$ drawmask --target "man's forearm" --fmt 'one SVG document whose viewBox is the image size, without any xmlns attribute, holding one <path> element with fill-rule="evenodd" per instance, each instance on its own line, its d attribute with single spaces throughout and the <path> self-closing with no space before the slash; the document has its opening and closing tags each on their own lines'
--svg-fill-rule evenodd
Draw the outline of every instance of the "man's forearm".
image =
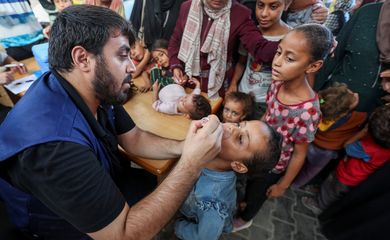
<svg viewBox="0 0 390 240">
<path fill-rule="evenodd" d="M 119 136 L 119 142 L 122 147 L 125 151 L 138 156 L 146 158 L 155 159 L 165 159 L 176 158 L 180 157 L 183 147 L 183 143 L 180 141 L 165 139 L 150 133 L 146 132 L 136 127 L 129 132 Z"/>
<path fill-rule="evenodd" d="M 181 159 L 176 166 L 164 181 L 160 184 L 156 190 L 139 202 L 130 208 L 126 203 L 122 211 L 116 219 L 104 228 L 96 232 L 87 234 L 95 240 L 104 240 L 108 239 L 113 240 L 135 240 L 152 239 L 168 222 L 173 216 L 180 206 L 188 194 L 199 175 L 200 171 L 200 167 L 191 165 L 188 161 Z"/>
<path fill-rule="evenodd" d="M 156 190 L 140 202 L 131 208 L 127 216 L 126 235 L 131 239 L 150 239 L 160 231 L 168 222 L 173 216 L 180 206 L 188 194 L 199 175 L 200 169 L 185 163 L 185 161 L 179 161 L 177 165 L 164 181 L 160 184 Z"/>
</svg>

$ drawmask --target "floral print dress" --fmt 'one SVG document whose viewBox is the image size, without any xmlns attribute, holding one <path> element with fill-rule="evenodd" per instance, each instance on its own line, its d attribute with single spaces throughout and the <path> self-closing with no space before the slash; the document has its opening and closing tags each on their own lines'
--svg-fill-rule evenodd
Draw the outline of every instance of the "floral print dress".
<svg viewBox="0 0 390 240">
<path fill-rule="evenodd" d="M 314 98 L 308 100 L 297 104 L 289 105 L 280 102 L 277 97 L 279 90 L 283 83 L 283 81 L 273 81 L 268 91 L 266 103 L 267 103 L 267 111 L 265 117 L 265 121 L 273 128 L 282 135 L 283 139 L 282 150 L 280 158 L 275 168 L 276 172 L 281 172 L 285 171 L 292 156 L 295 143 L 302 143 L 306 142 L 309 143 L 313 141 L 321 116 L 320 107 L 317 93 Z"/>
</svg>

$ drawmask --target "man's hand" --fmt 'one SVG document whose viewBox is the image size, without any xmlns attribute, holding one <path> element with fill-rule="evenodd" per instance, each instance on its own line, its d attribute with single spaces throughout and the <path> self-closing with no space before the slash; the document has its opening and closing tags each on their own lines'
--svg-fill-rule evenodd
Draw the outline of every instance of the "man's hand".
<svg viewBox="0 0 390 240">
<path fill-rule="evenodd" d="M 323 4 L 319 3 L 318 3 L 313 6 L 313 11 L 311 17 L 313 21 L 313 22 L 321 24 L 324 23 L 329 13 L 328 7 L 327 9 Z"/>
<path fill-rule="evenodd" d="M 182 70 L 178 68 L 174 68 L 173 71 L 173 80 L 178 84 L 183 85 L 185 84 L 187 80 L 183 74 Z"/>
<path fill-rule="evenodd" d="M 214 115 L 210 115 L 209 117 L 204 119 L 192 122 L 187 134 L 183 149 L 181 160 L 184 161 L 190 162 L 192 166 L 197 167 L 202 167 L 209 162 L 215 158 L 221 149 L 221 143 L 223 132 L 222 124 L 219 122 L 218 118 Z"/>
<path fill-rule="evenodd" d="M 13 81 L 14 79 L 14 78 L 11 71 L 6 71 L 8 72 L 1 72 L 0 75 L 0 85 L 8 84 L 9 83 Z"/>
</svg>

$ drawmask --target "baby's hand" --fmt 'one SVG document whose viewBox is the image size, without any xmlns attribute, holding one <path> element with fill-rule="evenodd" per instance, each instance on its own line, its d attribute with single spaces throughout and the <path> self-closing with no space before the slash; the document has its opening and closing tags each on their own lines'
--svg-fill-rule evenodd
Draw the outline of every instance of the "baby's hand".
<svg viewBox="0 0 390 240">
<path fill-rule="evenodd" d="M 195 84 L 196 88 L 200 88 L 200 83 L 196 78 L 192 78 L 188 81 L 190 82 L 188 83 Z"/>
</svg>

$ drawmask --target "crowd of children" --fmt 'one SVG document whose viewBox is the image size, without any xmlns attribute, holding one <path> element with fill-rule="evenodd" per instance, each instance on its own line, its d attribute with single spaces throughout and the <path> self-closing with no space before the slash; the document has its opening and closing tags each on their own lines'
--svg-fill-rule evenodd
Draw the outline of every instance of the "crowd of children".
<svg viewBox="0 0 390 240">
<path fill-rule="evenodd" d="M 219 116 L 225 128 L 224 138 L 234 139 L 237 150 L 248 154 L 243 158 L 219 158 L 205 168 L 180 210 L 181 216 L 175 222 L 175 233 L 181 239 L 217 239 L 224 232 L 238 231 L 248 227 L 267 199 L 281 197 L 289 187 L 297 188 L 306 186 L 332 162 L 336 162 L 336 167 L 323 182 L 315 198 L 304 197 L 301 202 L 317 215 L 364 181 L 390 159 L 390 95 L 383 92 L 390 93 L 390 74 L 389 63 L 381 64 L 376 77 L 381 86 L 379 102 L 384 105 L 370 111 L 355 111 L 364 100 L 345 83 L 336 83 L 323 87 L 317 92 L 313 90 L 313 77 L 326 64 L 325 60 L 333 58 L 334 34 L 338 34 L 349 18 L 354 1 L 334 1 L 336 11 L 330 15 L 324 25 L 312 23 L 300 25 L 312 21 L 311 14 L 316 5 L 309 4 L 302 10 L 293 11 L 283 22 L 282 16 L 293 0 L 257 0 L 255 11 L 258 29 L 269 42 L 280 42 L 272 63 L 257 62 L 255 57 L 246 51 L 243 42 L 237 49 L 237 57 L 232 78 L 222 85 L 226 93 Z M 184 76 L 180 79 L 175 78 L 171 70 L 167 39 L 157 39 L 151 46 L 146 46 L 143 39 L 136 34 L 136 40 L 130 50 L 130 57 L 137 67 L 132 74 L 133 78 L 142 77 L 142 85 L 137 88 L 143 93 L 153 91 L 153 110 L 167 114 L 183 115 L 193 119 L 202 119 L 211 114 L 210 101 L 201 94 L 200 76 Z M 266 148 L 267 158 L 253 157 L 261 147 L 259 143 L 264 140 L 273 147 Z M 122 1 L 108 1 L 107 6 L 123 15 Z M 58 11 L 72 4 L 72 0 L 53 0 Z M 50 26 L 43 30 L 46 37 L 50 37 Z M 188 86 L 194 88 L 190 94 L 185 91 Z M 248 131 L 252 131 L 253 139 L 249 140 Z M 375 82 L 371 88 L 378 88 Z M 89 5 L 97 2 L 90 0 Z M 338 42 L 343 47 L 345 42 Z"/>
</svg>

